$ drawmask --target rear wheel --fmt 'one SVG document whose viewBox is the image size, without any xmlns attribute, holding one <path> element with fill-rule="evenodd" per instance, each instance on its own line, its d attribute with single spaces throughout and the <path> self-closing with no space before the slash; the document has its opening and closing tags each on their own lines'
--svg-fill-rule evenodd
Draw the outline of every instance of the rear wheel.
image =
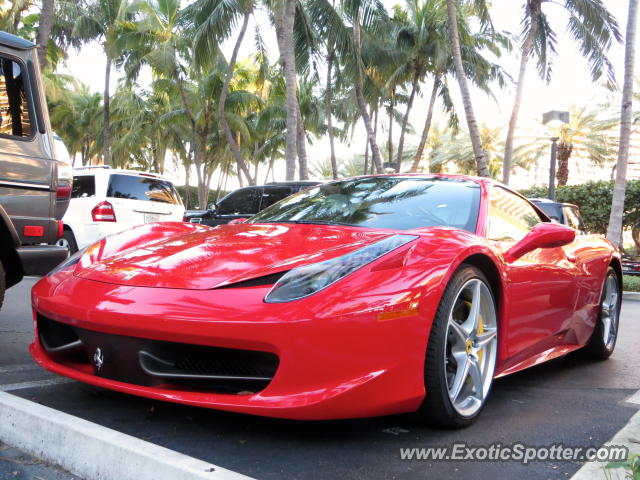
<svg viewBox="0 0 640 480">
<path fill-rule="evenodd" d="M 444 292 L 433 323 L 427 348 L 425 364 L 425 380 L 426 396 L 420 410 L 425 419 L 433 425 L 446 428 L 460 428 L 471 424 L 483 409 L 492 384 L 498 348 L 496 307 L 492 291 L 484 274 L 478 269 L 472 266 L 463 265 L 454 275 Z"/>
<path fill-rule="evenodd" d="M 72 255 L 78 251 L 77 243 L 74 234 L 69 230 L 64 230 L 62 237 L 57 240 L 56 245 L 66 247 L 70 255 Z"/>
<path fill-rule="evenodd" d="M 620 286 L 617 274 L 613 268 L 609 266 L 602 290 L 597 322 L 589 342 L 585 348 L 586 353 L 593 358 L 603 360 L 608 358 L 614 351 L 618 333 L 620 308 L 622 299 Z"/>
</svg>

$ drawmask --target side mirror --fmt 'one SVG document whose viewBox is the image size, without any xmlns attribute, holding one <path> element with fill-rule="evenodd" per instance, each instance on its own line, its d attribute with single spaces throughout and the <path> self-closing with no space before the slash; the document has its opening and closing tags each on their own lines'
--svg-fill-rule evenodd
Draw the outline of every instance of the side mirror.
<svg viewBox="0 0 640 480">
<path fill-rule="evenodd" d="M 212 211 L 216 211 L 218 208 L 216 203 L 214 201 L 207 206 L 207 210 Z"/>
<path fill-rule="evenodd" d="M 564 246 L 574 241 L 576 233 L 574 229 L 565 225 L 549 222 L 537 224 L 528 234 L 505 253 L 505 258 L 507 262 L 511 262 L 521 257 L 529 252 L 539 248 L 550 248 Z"/>
<path fill-rule="evenodd" d="M 228 222 L 228 224 L 239 224 L 243 223 L 248 219 L 246 218 L 236 218 L 238 219 L 234 219 Z"/>
</svg>

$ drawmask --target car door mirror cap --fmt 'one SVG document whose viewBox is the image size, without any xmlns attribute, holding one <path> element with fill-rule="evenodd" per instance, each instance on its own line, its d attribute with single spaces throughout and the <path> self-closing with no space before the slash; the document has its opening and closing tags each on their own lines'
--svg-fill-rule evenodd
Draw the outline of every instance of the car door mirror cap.
<svg viewBox="0 0 640 480">
<path fill-rule="evenodd" d="M 505 261 L 511 262 L 534 250 L 541 248 L 551 248 L 564 246 L 573 242 L 575 238 L 576 234 L 574 229 L 565 225 L 551 222 L 544 222 L 536 225 L 527 235 L 505 252 Z"/>
</svg>

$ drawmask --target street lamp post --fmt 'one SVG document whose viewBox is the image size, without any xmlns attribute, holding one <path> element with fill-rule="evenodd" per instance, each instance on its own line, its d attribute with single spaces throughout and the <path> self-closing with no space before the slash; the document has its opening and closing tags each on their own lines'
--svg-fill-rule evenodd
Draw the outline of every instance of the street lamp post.
<svg viewBox="0 0 640 480">
<path fill-rule="evenodd" d="M 553 201 L 555 201 L 555 180 L 556 172 L 557 150 L 557 142 L 559 139 L 559 137 L 552 137 L 551 140 L 552 142 L 551 149 L 550 168 L 549 179 L 548 198 Z"/>
<path fill-rule="evenodd" d="M 550 169 L 549 179 L 548 198 L 555 201 L 555 181 L 556 171 L 557 149 L 557 144 L 559 137 L 551 137 L 552 144 L 551 148 Z M 543 114 L 543 124 L 549 124 L 552 126 L 557 126 L 568 123 L 570 119 L 570 114 L 566 111 L 561 111 L 553 110 Z"/>
</svg>

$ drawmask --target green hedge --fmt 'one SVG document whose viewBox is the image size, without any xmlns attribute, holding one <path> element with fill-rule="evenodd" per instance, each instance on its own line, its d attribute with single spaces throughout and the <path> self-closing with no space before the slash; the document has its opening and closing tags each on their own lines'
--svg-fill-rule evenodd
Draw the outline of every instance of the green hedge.
<svg viewBox="0 0 640 480">
<path fill-rule="evenodd" d="M 640 276 L 624 275 L 623 278 L 623 290 L 625 291 L 640 292 Z"/>
<path fill-rule="evenodd" d="M 579 207 L 587 230 L 593 233 L 605 234 L 609 220 L 612 197 L 613 181 L 594 181 L 578 185 L 562 186 L 556 188 L 556 199 L 561 202 L 572 203 Z M 625 227 L 633 228 L 640 225 L 640 180 L 633 180 L 628 182 L 625 200 L 624 223 Z M 523 195 L 529 197 L 546 197 L 548 191 L 546 187 L 534 187 L 530 189 L 519 191 Z"/>
</svg>

